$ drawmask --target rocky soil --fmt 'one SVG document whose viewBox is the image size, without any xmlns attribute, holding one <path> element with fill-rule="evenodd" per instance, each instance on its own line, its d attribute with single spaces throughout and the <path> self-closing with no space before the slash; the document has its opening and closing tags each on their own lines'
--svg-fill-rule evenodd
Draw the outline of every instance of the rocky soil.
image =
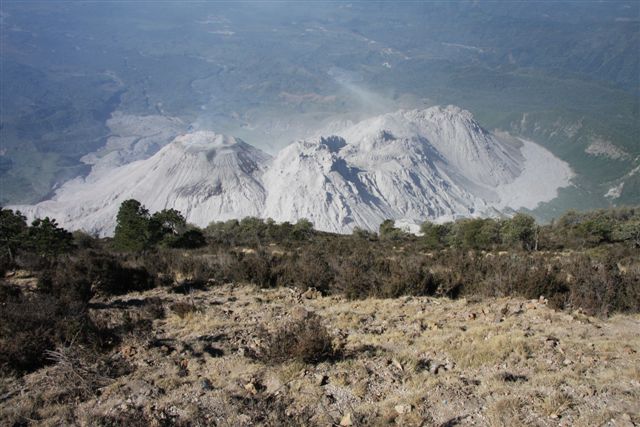
<svg viewBox="0 0 640 427">
<path fill-rule="evenodd" d="M 219 425 L 223 426 L 290 425 L 518 426 L 627 426 L 640 425 L 640 315 L 614 316 L 606 320 L 551 310 L 543 299 L 532 301 L 513 299 L 451 300 L 422 297 L 352 301 L 284 288 L 263 290 L 247 285 L 225 285 L 205 289 L 165 288 L 92 302 L 92 314 L 97 324 L 126 330 L 123 340 L 99 360 L 73 346 L 50 354 L 56 363 L 23 377 L 0 379 L 0 425 Z M 333 359 L 314 364 L 297 361 L 267 363 L 253 357 L 262 345 L 260 329 L 272 330 L 289 321 L 307 317 L 309 311 L 318 314 L 340 351 Z"/>
</svg>

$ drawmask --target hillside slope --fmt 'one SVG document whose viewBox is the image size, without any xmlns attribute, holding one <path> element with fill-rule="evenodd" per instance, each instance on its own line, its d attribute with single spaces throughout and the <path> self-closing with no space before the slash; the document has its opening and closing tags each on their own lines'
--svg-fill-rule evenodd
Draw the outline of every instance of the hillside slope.
<svg viewBox="0 0 640 427">
<path fill-rule="evenodd" d="M 103 235 L 112 234 L 115 224 L 115 214 L 121 202 L 134 197 L 152 211 L 173 208 L 180 210 L 190 222 L 203 227 L 212 221 L 253 216 L 293 222 L 303 218 L 311 220 L 317 229 L 348 234 L 355 226 L 375 231 L 383 220 L 391 218 L 415 230 L 424 220 L 445 221 L 460 217 L 493 216 L 510 213 L 519 208 L 530 208 L 556 197 L 558 188 L 569 186 L 572 173 L 568 165 L 537 144 L 485 131 L 469 112 L 453 106 L 395 112 L 375 117 L 320 137 L 294 142 L 282 150 L 272 159 L 267 154 L 235 138 L 204 131 L 183 135 L 148 159 L 118 167 L 93 179 L 78 179 L 64 185 L 51 200 L 32 206 L 16 206 L 31 218 L 37 216 L 54 216 L 65 228 L 79 228 Z"/>
</svg>

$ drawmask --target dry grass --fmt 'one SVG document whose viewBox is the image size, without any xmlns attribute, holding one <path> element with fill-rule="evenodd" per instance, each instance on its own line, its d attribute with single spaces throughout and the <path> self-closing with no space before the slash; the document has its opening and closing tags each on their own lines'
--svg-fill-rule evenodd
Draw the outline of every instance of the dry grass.
<svg viewBox="0 0 640 427">
<path fill-rule="evenodd" d="M 603 425 L 628 419 L 640 423 L 640 316 L 616 316 L 604 321 L 577 313 L 555 312 L 542 303 L 511 299 L 490 299 L 479 301 L 411 297 L 349 301 L 338 297 L 302 298 L 300 292 L 283 288 L 258 291 L 255 287 L 227 285 L 181 295 L 159 289 L 127 295 L 132 301 L 158 297 L 165 307 L 197 307 L 197 310 L 167 310 L 167 316 L 154 319 L 147 334 L 133 336 L 115 348 L 109 357 L 127 362 L 135 369 L 124 375 L 96 385 L 100 395 L 83 394 L 75 405 L 57 402 L 37 387 L 43 377 L 55 375 L 57 364 L 18 380 L 7 378 L 0 379 L 0 395 L 9 397 L 0 402 L 0 423 L 96 425 L 96 421 L 117 422 L 119 414 L 153 425 L 282 425 L 283 418 L 293 425 L 336 425 L 349 413 L 354 425 L 475 425 L 508 426 Z M 277 332 L 297 318 L 306 318 L 299 307 L 315 314 L 331 343 L 344 346 L 340 359 L 286 357 L 273 364 L 249 357 L 266 343 L 258 325 L 263 325 L 284 353 L 295 350 L 295 340 L 287 341 Z M 311 330 L 303 328 L 291 337 Z M 324 347 L 310 347 L 321 353 Z"/>
</svg>

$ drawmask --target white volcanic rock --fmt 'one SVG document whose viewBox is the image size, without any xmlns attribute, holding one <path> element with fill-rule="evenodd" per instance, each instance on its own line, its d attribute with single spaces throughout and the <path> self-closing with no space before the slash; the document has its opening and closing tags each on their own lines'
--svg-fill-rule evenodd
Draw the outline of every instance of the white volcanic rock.
<svg viewBox="0 0 640 427">
<path fill-rule="evenodd" d="M 480 127 L 468 112 L 452 106 L 444 108 L 435 107 L 424 110 L 401 111 L 368 119 L 339 132 L 337 136 L 297 142 L 282 150 L 275 158 L 265 177 L 268 187 L 265 216 L 280 221 L 294 221 L 303 217 L 310 219 L 320 230 L 350 232 L 354 226 L 375 230 L 384 219 L 391 218 L 413 230 L 425 219 L 443 221 L 465 216 L 494 216 L 501 211 L 534 206 L 541 201 L 554 199 L 558 187 L 567 185 L 571 175 L 568 166 L 540 147 L 536 151 L 521 141 L 491 134 Z M 523 153 L 533 155 L 547 173 L 534 179 L 536 166 L 526 162 Z"/>
<path fill-rule="evenodd" d="M 287 146 L 276 156 L 263 179 L 268 185 L 268 190 L 264 216 L 279 221 L 296 221 L 301 218 L 306 218 L 313 222 L 316 228 L 329 231 L 342 232 L 350 231 L 356 225 L 374 230 L 380 224 L 379 218 L 388 218 L 389 211 L 385 210 L 385 205 L 378 200 L 363 183 L 358 169 L 348 164 L 338 153 L 345 143 L 341 137 L 328 137 L 314 142 L 300 141 Z"/>
<path fill-rule="evenodd" d="M 89 180 L 78 179 L 65 184 L 52 199 L 30 207 L 18 207 L 30 217 L 47 215 L 55 218 L 68 229 L 80 228 L 106 236 L 113 232 L 117 210 L 124 200 L 135 197 L 152 212 L 167 208 L 179 209 L 189 221 L 203 227 L 212 221 L 253 216 L 294 222 L 302 218 L 310 219 L 318 229 L 336 232 L 351 232 L 355 226 L 375 231 L 384 219 L 391 218 L 413 230 L 426 219 L 442 221 L 471 216 L 493 216 L 522 207 L 530 208 L 556 197 L 558 188 L 568 186 L 572 174 L 569 166 L 535 143 L 487 132 L 467 112 L 456 107 L 433 107 L 425 110 L 401 111 L 372 118 L 338 131 L 336 135 L 299 141 L 286 147 L 274 158 L 239 140 L 209 132 L 197 132 L 179 137 L 150 158 L 118 167 L 108 173 L 91 175 Z"/>
<path fill-rule="evenodd" d="M 178 137 L 149 159 L 135 162 L 116 168 L 110 173 L 90 182 L 78 179 L 65 184 L 52 199 L 33 206 L 15 206 L 30 218 L 48 216 L 56 218 L 61 225 L 69 229 L 81 229 L 102 235 L 112 234 L 115 227 L 115 217 L 122 202 L 132 198 L 138 200 L 152 212 L 173 208 L 182 212 L 189 222 L 205 227 L 212 219 L 227 219 L 246 216 L 260 216 L 263 211 L 265 192 L 261 182 L 261 176 L 271 156 L 240 140 L 211 132 L 201 131 Z"/>
<path fill-rule="evenodd" d="M 454 106 L 434 107 L 422 110 L 401 111 L 383 115 L 363 121 L 339 133 L 352 145 L 350 150 L 367 162 L 367 152 L 385 150 L 388 155 L 411 155 L 417 151 L 421 151 L 422 158 L 434 162 L 443 161 L 449 169 L 462 174 L 468 179 L 481 184 L 496 185 L 512 181 L 520 172 L 521 157 L 516 146 L 506 144 L 482 128 L 473 118 L 470 112 Z M 398 142 L 410 140 L 410 144 Z"/>
</svg>

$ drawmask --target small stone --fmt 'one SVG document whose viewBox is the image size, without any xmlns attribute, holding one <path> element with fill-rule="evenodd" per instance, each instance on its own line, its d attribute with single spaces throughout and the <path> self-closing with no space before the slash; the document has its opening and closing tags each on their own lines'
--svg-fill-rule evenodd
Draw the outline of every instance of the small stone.
<svg viewBox="0 0 640 427">
<path fill-rule="evenodd" d="M 431 330 L 437 330 L 441 329 L 441 328 L 439 324 L 434 322 L 430 322 L 428 323 L 427 324 L 427 328 Z"/>
<path fill-rule="evenodd" d="M 399 404 L 401 405 L 396 405 L 394 408 L 396 412 L 400 415 L 406 414 L 411 412 L 412 408 L 412 406 L 408 404 Z"/>
<path fill-rule="evenodd" d="M 402 371 L 404 370 L 402 364 L 396 359 L 392 359 L 391 362 L 395 368 L 396 367 L 398 370 Z"/>
<path fill-rule="evenodd" d="M 322 374 L 315 374 L 315 384 L 318 386 L 322 386 L 326 384 L 328 379 L 326 375 Z"/>
<path fill-rule="evenodd" d="M 210 380 L 205 378 L 201 382 L 202 389 L 206 391 L 210 391 L 213 390 L 213 385 Z"/>
<path fill-rule="evenodd" d="M 444 366 L 440 364 L 434 364 L 430 367 L 429 372 L 435 375 L 439 374 L 438 373 Z"/>
<path fill-rule="evenodd" d="M 301 321 L 305 319 L 309 316 L 309 311 L 307 311 L 304 307 L 300 306 L 296 306 L 292 309 L 291 314 L 291 318 L 296 321 Z"/>
<path fill-rule="evenodd" d="M 470 320 L 475 320 L 477 318 L 477 314 L 473 312 L 469 313 L 468 312 L 467 319 Z"/>
<path fill-rule="evenodd" d="M 307 289 L 302 295 L 303 298 L 308 299 L 315 299 L 321 297 L 321 293 L 316 289 L 314 287 L 310 287 L 312 288 Z"/>
<path fill-rule="evenodd" d="M 253 382 L 249 382 L 244 386 L 245 390 L 249 392 L 250 394 L 255 395 L 258 393 L 257 387 L 256 386 Z"/>
<path fill-rule="evenodd" d="M 340 422 L 340 426 L 346 427 L 347 426 L 352 426 L 353 424 L 352 417 L 351 413 L 346 413 L 342 418 Z"/>
<path fill-rule="evenodd" d="M 636 424 L 633 423 L 631 416 L 627 413 L 623 413 L 620 417 L 620 419 L 616 421 L 615 425 L 617 426 L 626 427 L 634 427 Z"/>
</svg>

